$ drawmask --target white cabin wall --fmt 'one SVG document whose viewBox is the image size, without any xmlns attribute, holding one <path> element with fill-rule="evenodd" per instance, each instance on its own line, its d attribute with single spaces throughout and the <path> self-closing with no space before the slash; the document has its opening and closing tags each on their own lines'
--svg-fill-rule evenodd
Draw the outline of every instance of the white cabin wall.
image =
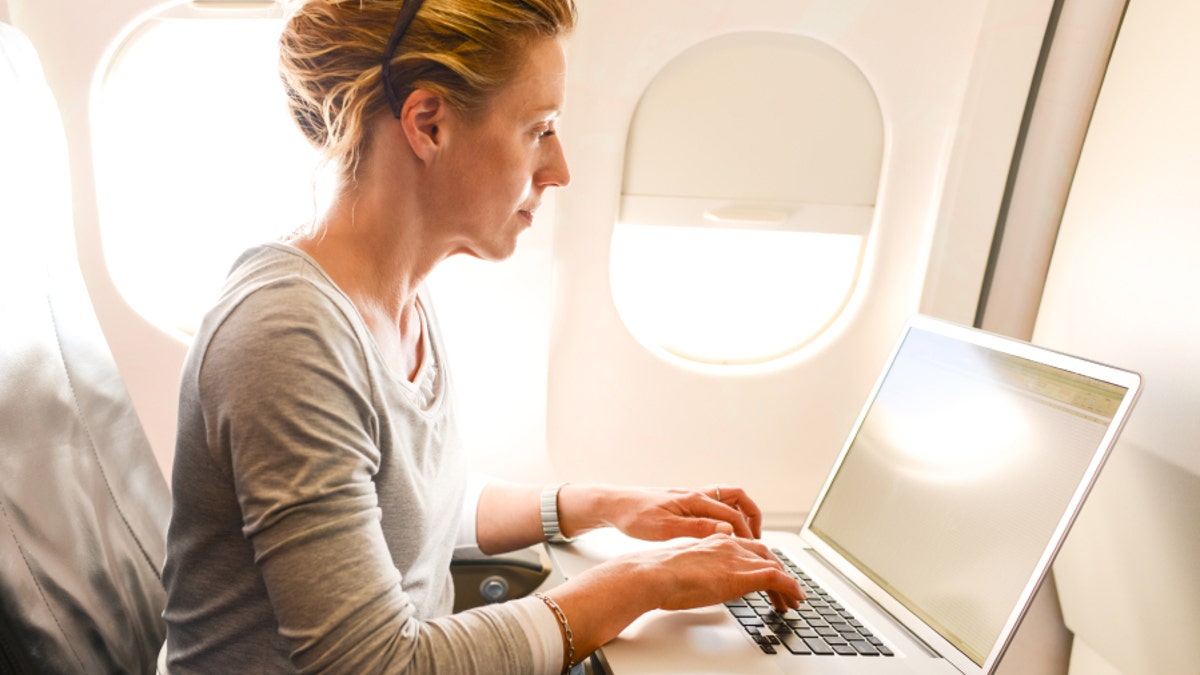
<svg viewBox="0 0 1200 675">
<path fill-rule="evenodd" d="M 1062 3 L 1035 96 L 1027 115 L 1026 129 L 1014 161 L 1007 202 L 998 224 L 990 278 L 984 284 L 977 325 L 986 330 L 1026 340 L 1032 336 L 1048 268 L 1079 157 L 1128 0 L 1069 0 Z"/>
<path fill-rule="evenodd" d="M 581 22 L 570 44 L 567 110 L 562 128 L 575 179 L 560 195 L 556 221 L 547 421 L 548 451 L 556 474 L 564 479 L 690 485 L 735 481 L 751 489 L 775 524 L 794 524 L 814 496 L 904 320 L 924 305 L 948 319 L 973 317 L 1008 168 L 1050 10 L 1051 2 L 770 2 L 742 3 L 681 1 L 586 0 L 580 3 Z M 617 210 L 627 126 L 642 91 L 663 66 L 683 50 L 707 38 L 732 31 L 789 31 L 827 41 L 856 63 L 877 92 L 887 128 L 883 173 L 867 255 L 868 271 L 849 307 L 822 338 L 778 362 L 733 371 L 668 363 L 642 348 L 621 324 L 609 291 L 607 254 Z M 738 101 L 752 124 L 754 102 Z M 721 97 L 720 82 L 713 82 L 713 97 Z"/>
<path fill-rule="evenodd" d="M 556 191 L 547 192 L 531 229 L 522 234 L 514 256 L 499 264 L 460 256 L 444 262 L 431 278 L 430 285 L 449 356 L 451 375 L 455 383 L 462 435 L 471 452 L 473 469 L 488 475 L 519 482 L 549 483 L 555 478 L 546 452 L 545 431 L 546 389 L 549 343 Z"/>
<path fill-rule="evenodd" d="M 1130 0 L 1082 152 L 1053 255 L 1033 337 L 1037 343 L 1140 371 L 1145 388 L 1055 567 L 1066 624 L 1076 634 L 1071 657 L 1072 675 L 1140 675 L 1144 673 L 1200 673 L 1200 613 L 1195 600 L 1200 597 L 1200 423 L 1195 411 L 1200 400 L 1200 270 L 1200 217 L 1196 197 L 1200 176 L 1200 45 L 1194 38 L 1200 23 L 1200 5 L 1192 0 Z"/>
<path fill-rule="evenodd" d="M 1021 116 L 1025 111 L 1036 61 L 1045 33 L 1035 35 L 1028 23 L 1031 19 L 1028 9 L 1018 9 L 990 2 L 983 29 L 977 37 L 974 60 L 963 91 L 962 112 L 953 133 L 953 153 L 947 158 L 936 216 L 938 225 L 932 235 L 919 306 L 919 312 L 971 326 L 974 322 L 988 259 L 1004 194 L 1002 188 L 1009 173 Z M 1040 12 L 1051 7 L 1049 3 L 1037 9 L 1040 27 L 1047 27 Z M 1022 43 L 1013 45 L 1014 35 L 1021 35 Z"/>
</svg>

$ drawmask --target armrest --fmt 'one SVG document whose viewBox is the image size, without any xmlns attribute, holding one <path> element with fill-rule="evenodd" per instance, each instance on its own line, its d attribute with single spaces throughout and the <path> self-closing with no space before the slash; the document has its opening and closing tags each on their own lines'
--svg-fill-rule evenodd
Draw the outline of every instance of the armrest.
<svg viewBox="0 0 1200 675">
<path fill-rule="evenodd" d="M 523 597 L 538 588 L 550 575 L 552 568 L 547 560 L 536 549 L 540 547 L 525 549 L 501 556 L 478 558 L 457 559 L 451 562 L 451 571 L 455 587 L 455 598 L 454 611 L 458 612 L 482 605 Z"/>
</svg>

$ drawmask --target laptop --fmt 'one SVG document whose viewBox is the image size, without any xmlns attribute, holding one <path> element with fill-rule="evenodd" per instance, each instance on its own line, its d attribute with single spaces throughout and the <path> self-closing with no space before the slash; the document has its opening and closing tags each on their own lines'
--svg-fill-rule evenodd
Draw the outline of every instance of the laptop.
<svg viewBox="0 0 1200 675">
<path fill-rule="evenodd" d="M 727 604 L 681 612 L 656 611 L 643 616 L 597 654 L 598 662 L 611 673 L 864 674 L 919 673 L 980 675 L 994 671 L 1067 534 L 1137 397 L 1142 382 L 1138 374 L 919 315 L 907 323 L 800 532 L 765 532 L 763 540 L 805 580 L 809 598 L 800 610 L 780 615 L 754 594 Z M 613 530 L 598 530 L 563 546 L 549 547 L 556 567 L 568 578 L 615 555 L 657 544 L 632 540 Z"/>
</svg>

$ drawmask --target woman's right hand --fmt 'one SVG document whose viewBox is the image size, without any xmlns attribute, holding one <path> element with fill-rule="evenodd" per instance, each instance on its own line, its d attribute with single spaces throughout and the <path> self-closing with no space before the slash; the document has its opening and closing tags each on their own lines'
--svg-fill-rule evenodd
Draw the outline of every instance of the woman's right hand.
<svg viewBox="0 0 1200 675">
<path fill-rule="evenodd" d="M 638 552 L 610 561 L 615 564 L 626 563 L 636 565 L 652 578 L 658 577 L 650 588 L 642 591 L 658 596 L 657 608 L 671 610 L 688 609 L 721 603 L 757 591 L 766 591 L 777 609 L 781 611 L 797 607 L 805 598 L 797 580 L 786 572 L 779 561 L 764 544 L 756 540 L 738 538 L 722 534 L 716 534 L 700 540 Z"/>
<path fill-rule="evenodd" d="M 715 605 L 757 591 L 766 591 L 777 610 L 798 607 L 805 597 L 797 580 L 788 574 L 775 556 L 759 541 L 717 533 L 703 539 L 668 545 L 613 558 L 546 592 L 561 608 L 573 629 L 573 651 L 578 659 L 605 644 L 641 615 L 655 609 L 678 610 Z"/>
</svg>

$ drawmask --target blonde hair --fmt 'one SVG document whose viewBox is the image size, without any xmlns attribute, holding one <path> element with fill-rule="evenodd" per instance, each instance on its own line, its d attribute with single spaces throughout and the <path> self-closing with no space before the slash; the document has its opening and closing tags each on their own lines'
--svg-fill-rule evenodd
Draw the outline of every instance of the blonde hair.
<svg viewBox="0 0 1200 675">
<path fill-rule="evenodd" d="M 416 0 L 296 0 L 280 37 L 280 72 L 288 97 L 290 114 L 309 141 L 320 150 L 325 161 L 334 165 L 343 179 L 353 179 L 368 143 L 368 123 L 381 113 L 392 114 L 381 80 L 381 64 L 402 4 Z M 468 119 L 481 113 L 492 95 L 508 82 L 520 66 L 524 47 L 536 36 L 554 37 L 572 30 L 576 16 L 574 0 L 425 0 L 395 51 L 389 69 L 393 88 L 402 103 L 415 88 L 431 90 Z"/>
</svg>

